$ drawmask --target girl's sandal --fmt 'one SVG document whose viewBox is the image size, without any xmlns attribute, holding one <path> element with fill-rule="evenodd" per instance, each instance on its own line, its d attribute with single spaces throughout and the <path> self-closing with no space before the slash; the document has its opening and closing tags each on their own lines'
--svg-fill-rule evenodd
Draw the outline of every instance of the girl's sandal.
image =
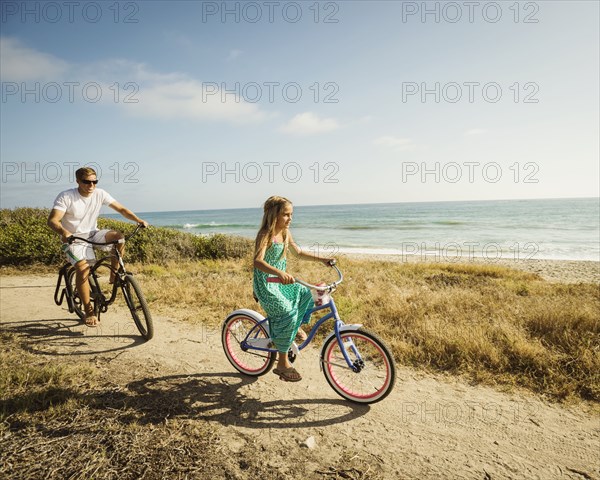
<svg viewBox="0 0 600 480">
<path fill-rule="evenodd" d="M 275 368 L 273 371 L 274 374 L 278 375 L 280 379 L 285 381 L 292 382 L 297 382 L 302 380 L 301 376 L 294 367 L 290 367 L 285 369 L 279 369 Z"/>
<path fill-rule="evenodd" d="M 308 336 L 306 332 L 300 327 L 296 335 L 295 340 L 298 343 L 303 343 L 307 340 Z"/>
</svg>

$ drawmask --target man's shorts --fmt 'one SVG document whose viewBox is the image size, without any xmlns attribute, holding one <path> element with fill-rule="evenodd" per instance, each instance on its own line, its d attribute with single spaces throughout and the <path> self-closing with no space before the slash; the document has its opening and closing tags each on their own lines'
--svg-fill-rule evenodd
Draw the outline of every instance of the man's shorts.
<svg viewBox="0 0 600 480">
<path fill-rule="evenodd" d="M 95 263 L 96 258 L 93 245 L 86 242 L 76 240 L 72 244 L 64 243 L 61 248 L 65 254 L 69 262 L 73 265 L 82 260 L 85 260 L 91 264 Z M 74 236 L 87 239 L 95 242 L 102 243 L 106 241 L 106 234 L 111 230 L 106 229 L 86 233 L 88 234 L 75 234 Z M 106 246 L 96 246 L 95 248 L 102 250 L 111 250 L 113 245 L 108 245 Z"/>
</svg>

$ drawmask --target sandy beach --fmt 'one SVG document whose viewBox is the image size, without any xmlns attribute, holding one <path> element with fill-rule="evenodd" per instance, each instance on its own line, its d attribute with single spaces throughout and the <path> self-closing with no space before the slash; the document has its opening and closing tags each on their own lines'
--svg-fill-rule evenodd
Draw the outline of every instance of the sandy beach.
<svg viewBox="0 0 600 480">
<path fill-rule="evenodd" d="M 467 258 L 461 257 L 445 257 L 442 261 L 439 257 L 418 255 L 409 255 L 343 253 L 339 256 L 357 260 L 412 263 L 419 262 L 426 263 L 483 264 L 503 266 L 536 274 L 548 281 L 567 283 L 600 283 L 600 262 L 592 261 L 562 260 L 532 259 L 520 259 L 516 260 L 506 259 L 487 259 L 483 257 L 471 257 Z"/>
</svg>

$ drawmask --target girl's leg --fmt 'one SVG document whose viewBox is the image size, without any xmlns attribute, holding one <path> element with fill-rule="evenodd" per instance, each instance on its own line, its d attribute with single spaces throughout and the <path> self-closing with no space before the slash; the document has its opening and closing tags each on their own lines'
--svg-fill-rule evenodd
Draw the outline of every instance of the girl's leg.
<svg viewBox="0 0 600 480">
<path fill-rule="evenodd" d="M 276 369 L 274 371 L 275 374 L 280 376 L 281 379 L 288 381 L 298 381 L 302 379 L 301 375 L 294 368 L 289 361 L 287 353 L 279 352 L 278 355 L 278 361 Z"/>
<path fill-rule="evenodd" d="M 287 353 L 279 352 L 278 355 L 278 359 L 277 368 L 280 370 L 291 368 L 292 366 L 289 360 Z"/>
</svg>

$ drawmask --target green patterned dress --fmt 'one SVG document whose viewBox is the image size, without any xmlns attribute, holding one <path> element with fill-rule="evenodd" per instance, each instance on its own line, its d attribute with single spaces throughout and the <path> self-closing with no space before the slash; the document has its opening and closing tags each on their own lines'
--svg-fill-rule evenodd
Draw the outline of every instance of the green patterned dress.
<svg viewBox="0 0 600 480">
<path fill-rule="evenodd" d="M 287 352 L 292 344 L 298 331 L 303 322 L 303 318 L 307 310 L 313 308 L 314 304 L 310 290 L 302 285 L 296 283 L 286 285 L 279 283 L 268 283 L 266 279 L 270 275 L 255 268 L 254 272 L 253 287 L 261 306 L 267 314 L 271 336 L 279 352 Z M 264 258 L 266 263 L 282 271 L 286 271 L 286 258 L 280 258 L 284 247 L 284 243 L 274 243 L 266 250 Z"/>
</svg>

